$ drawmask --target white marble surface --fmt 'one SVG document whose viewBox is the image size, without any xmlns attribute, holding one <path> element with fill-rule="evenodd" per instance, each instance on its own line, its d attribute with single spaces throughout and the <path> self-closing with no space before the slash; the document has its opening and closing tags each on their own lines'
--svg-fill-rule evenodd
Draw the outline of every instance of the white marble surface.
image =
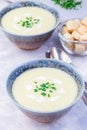
<svg viewBox="0 0 87 130">
<path fill-rule="evenodd" d="M 51 49 L 52 46 L 61 47 L 60 43 L 58 42 L 57 31 L 55 31 L 55 32 L 49 40 L 40 48 L 36 50 L 30 51 L 26 51 L 18 49 L 17 47 L 8 40 L 2 32 L 1 30 L 0 33 L 0 130 L 43 130 L 87 130 L 87 107 L 82 100 L 82 99 L 63 117 L 59 120 L 55 121 L 57 122 L 43 124 L 41 123 L 36 122 L 27 117 L 20 111 L 18 109 L 10 99 L 7 93 L 6 88 L 6 81 L 9 73 L 15 68 L 19 65 L 26 62 L 36 59 L 40 58 L 44 58 L 46 50 Z M 51 0 L 45 0 L 42 2 L 49 4 L 55 8 L 59 10 L 60 14 L 62 20 L 65 20 L 67 18 L 77 16 L 76 14 L 82 14 L 78 16 L 81 17 L 86 15 L 86 11 L 84 11 L 85 7 L 85 3 L 87 6 L 87 1 L 85 0 L 84 1 L 83 6 L 84 4 L 84 9 L 82 8 L 79 10 L 75 12 L 75 10 L 71 11 L 65 11 L 65 14 L 67 14 L 63 16 L 64 9 L 61 9 L 59 6 L 55 5 L 54 4 Z M 74 56 L 70 56 L 73 62 L 80 72 L 82 76 L 86 81 L 87 79 L 87 56 L 81 57 Z M 0 0 L 0 9 L 6 6 L 7 4 L 4 0 Z M 71 14 L 74 14 L 74 16 L 72 15 L 71 17 Z M 40 1 L 42 0 L 38 0 Z"/>
</svg>

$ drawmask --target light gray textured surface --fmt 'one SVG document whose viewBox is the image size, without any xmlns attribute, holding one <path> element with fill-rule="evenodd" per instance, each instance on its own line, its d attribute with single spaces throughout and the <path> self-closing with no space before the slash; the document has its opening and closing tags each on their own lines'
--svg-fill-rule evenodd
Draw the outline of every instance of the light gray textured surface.
<svg viewBox="0 0 87 130">
<path fill-rule="evenodd" d="M 6 91 L 6 81 L 9 73 L 15 68 L 19 65 L 26 62 L 39 58 L 43 58 L 45 57 L 45 53 L 49 48 L 50 50 L 52 46 L 61 47 L 60 43 L 58 42 L 57 31 L 55 31 L 55 32 L 49 40 L 40 48 L 36 50 L 30 51 L 26 51 L 18 49 L 17 47 L 8 40 L 2 32 L 1 30 L 0 33 L 0 130 L 43 130 L 87 130 L 87 107 L 83 102 L 81 99 L 64 117 L 57 121 L 52 123 L 48 123 L 44 124 L 33 121 L 27 117 L 22 113 L 17 108 L 10 99 Z M 54 3 L 50 0 L 44 0 L 43 3 L 45 3 L 49 4 L 59 10 L 61 17 L 62 20 L 65 20 L 66 18 L 70 18 L 78 16 L 81 17 L 86 15 L 86 9 L 87 1 L 85 0 L 84 1 L 83 6 L 84 7 L 79 10 L 74 11 L 66 11 L 58 6 L 53 4 Z M 74 56 L 70 56 L 73 62 L 84 79 L 87 80 L 87 56 L 81 57 Z M 2 0 L 0 0 L 0 8 L 2 8 L 8 4 Z M 43 1 L 41 0 L 40 0 L 38 1 Z"/>
</svg>

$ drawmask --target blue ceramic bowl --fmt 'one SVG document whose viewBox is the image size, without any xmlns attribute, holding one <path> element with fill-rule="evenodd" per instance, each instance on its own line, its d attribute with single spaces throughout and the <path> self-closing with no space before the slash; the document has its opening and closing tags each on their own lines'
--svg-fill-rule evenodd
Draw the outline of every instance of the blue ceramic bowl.
<svg viewBox="0 0 87 130">
<path fill-rule="evenodd" d="M 84 82 L 82 78 L 79 73 L 75 70 L 75 68 L 68 64 L 64 62 L 55 60 L 47 59 L 40 59 L 42 60 L 37 60 L 26 63 L 15 69 L 9 76 L 7 80 L 7 86 L 6 84 L 8 94 L 21 111 L 22 111 L 29 117 L 35 120 L 42 122 L 51 122 L 55 120 L 56 119 L 60 118 L 64 114 L 69 111 L 72 106 L 80 99 L 84 91 Z M 60 69 L 64 71 L 70 75 L 74 78 L 77 84 L 78 88 L 78 93 L 76 98 L 73 103 L 69 106 L 63 109 L 50 112 L 42 112 L 34 111 L 30 109 L 28 109 L 18 103 L 14 98 L 12 92 L 12 86 L 16 78 L 24 72 L 28 70 L 30 70 L 34 68 L 38 68 L 39 67 L 47 67 Z"/>
<path fill-rule="evenodd" d="M 26 2 L 21 2 L 13 3 L 6 7 L 2 10 L 0 12 L 0 24 L 1 28 L 8 38 L 10 40 L 18 46 L 19 48 L 29 50 L 36 49 L 40 47 L 52 34 L 54 30 L 55 30 L 58 25 L 60 21 L 60 19 L 58 11 L 57 11 L 54 9 L 44 4 L 38 2 L 34 2 L 28 1 Z M 49 11 L 56 17 L 56 23 L 54 27 L 55 28 L 53 28 L 50 30 L 44 33 L 39 34 L 35 35 L 19 35 L 15 34 L 15 32 L 13 33 L 6 31 L 5 27 L 4 29 L 3 26 L 1 24 L 1 20 L 4 15 L 8 12 L 12 10 L 17 8 L 21 8 L 22 7 L 39 7 Z"/>
</svg>

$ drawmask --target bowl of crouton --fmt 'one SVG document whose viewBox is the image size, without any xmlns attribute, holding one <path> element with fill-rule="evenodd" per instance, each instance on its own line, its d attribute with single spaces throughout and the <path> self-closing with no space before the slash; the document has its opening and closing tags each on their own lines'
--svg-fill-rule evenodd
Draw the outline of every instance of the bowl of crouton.
<svg viewBox="0 0 87 130">
<path fill-rule="evenodd" d="M 77 18 L 79 19 L 71 19 L 61 23 L 59 26 L 58 35 L 60 41 L 62 45 L 62 46 L 66 52 L 70 54 L 83 55 L 87 55 L 87 17 L 86 17 L 82 19 Z"/>
</svg>

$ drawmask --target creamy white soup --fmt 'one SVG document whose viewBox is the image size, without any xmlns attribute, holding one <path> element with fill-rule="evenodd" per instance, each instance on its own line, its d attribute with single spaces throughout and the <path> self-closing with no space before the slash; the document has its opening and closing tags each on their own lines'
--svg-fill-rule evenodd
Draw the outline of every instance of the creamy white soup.
<svg viewBox="0 0 87 130">
<path fill-rule="evenodd" d="M 14 83 L 12 88 L 12 92 L 15 99 L 20 104 L 27 108 L 37 111 L 45 112 L 50 111 L 59 110 L 64 108 L 70 105 L 75 99 L 77 95 L 78 91 L 78 87 L 75 81 L 70 75 L 63 71 L 58 69 L 52 68 L 48 68 L 44 67 L 42 68 L 38 68 L 30 70 L 27 71 L 23 73 L 18 77 L 17 78 Z"/>
<path fill-rule="evenodd" d="M 22 8 L 17 8 L 13 10 L 10 11 L 4 15 L 1 21 L 3 27 L 8 31 L 16 34 L 27 35 L 32 35 L 44 33 L 54 28 L 54 27 L 56 23 L 56 19 L 54 15 L 49 11 L 38 7 L 20 7 Z"/>
</svg>

